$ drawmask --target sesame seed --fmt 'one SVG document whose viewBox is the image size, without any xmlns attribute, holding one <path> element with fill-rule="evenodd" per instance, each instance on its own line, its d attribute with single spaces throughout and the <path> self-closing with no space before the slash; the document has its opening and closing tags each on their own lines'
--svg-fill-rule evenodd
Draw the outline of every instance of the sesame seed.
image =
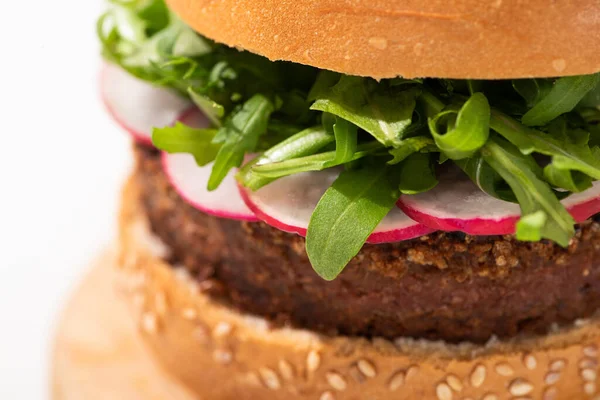
<svg viewBox="0 0 600 400">
<path fill-rule="evenodd" d="M 316 351 L 312 350 L 308 353 L 306 363 L 307 369 L 309 372 L 313 372 L 317 370 L 319 368 L 321 360 L 320 354 Z"/>
<path fill-rule="evenodd" d="M 453 396 L 451 388 L 445 383 L 439 383 L 436 388 L 436 393 L 438 400 L 452 400 Z"/>
<path fill-rule="evenodd" d="M 495 371 L 500 375 L 506 377 L 511 376 L 515 373 L 514 372 L 513 368 L 507 363 L 498 363 L 495 367 Z"/>
<path fill-rule="evenodd" d="M 448 384 L 454 391 L 458 392 L 462 391 L 463 387 L 463 385 L 460 379 L 451 373 L 450 375 L 448 375 L 446 380 Z"/>
<path fill-rule="evenodd" d="M 411 366 L 406 370 L 406 374 L 405 376 L 406 380 L 412 379 L 418 372 L 419 371 L 419 367 L 414 365 L 412 366 Z"/>
<path fill-rule="evenodd" d="M 550 372 L 545 376 L 544 381 L 547 385 L 552 385 L 558 382 L 560 378 L 560 372 Z"/>
<path fill-rule="evenodd" d="M 232 362 L 233 358 L 233 354 L 231 351 L 224 349 L 216 349 L 213 353 L 213 360 L 218 363 L 224 365 L 229 364 Z"/>
<path fill-rule="evenodd" d="M 280 360 L 278 366 L 279 366 L 279 370 L 282 377 L 287 380 L 292 380 L 294 376 L 294 369 L 292 365 L 288 362 L 285 360 Z"/>
<path fill-rule="evenodd" d="M 227 336 L 232 332 L 233 328 L 231 324 L 227 322 L 219 322 L 215 327 L 213 330 L 213 336 L 216 338 L 221 338 Z"/>
<path fill-rule="evenodd" d="M 582 369 L 580 373 L 583 380 L 588 381 L 595 381 L 597 377 L 597 374 L 595 370 L 591 369 Z"/>
<path fill-rule="evenodd" d="M 184 319 L 188 320 L 192 320 L 196 319 L 198 314 L 197 313 L 195 309 L 191 308 L 184 308 L 181 314 Z"/>
<path fill-rule="evenodd" d="M 259 369 L 259 373 L 266 387 L 273 390 L 277 390 L 281 388 L 281 384 L 276 372 L 271 369 L 262 367 Z"/>
<path fill-rule="evenodd" d="M 404 372 L 399 372 L 395 373 L 390 379 L 388 383 L 388 386 L 389 390 L 394 391 L 401 387 L 404 383 L 405 380 L 405 376 Z"/>
<path fill-rule="evenodd" d="M 368 41 L 369 45 L 375 48 L 380 50 L 384 50 L 388 47 L 388 43 L 387 39 L 380 37 L 371 37 Z"/>
<path fill-rule="evenodd" d="M 335 400 L 335 398 L 334 394 L 330 391 L 325 391 L 327 392 L 323 392 L 319 398 L 319 400 Z"/>
<path fill-rule="evenodd" d="M 489 393 L 483 396 L 482 400 L 498 400 L 498 396 L 497 395 L 492 393 Z"/>
<path fill-rule="evenodd" d="M 592 395 L 596 393 L 596 384 L 593 382 L 588 382 L 586 383 L 585 383 L 583 388 L 585 393 L 589 395 Z"/>
<path fill-rule="evenodd" d="M 552 61 L 552 66 L 557 72 L 561 72 L 565 70 L 566 66 L 566 61 L 563 59 L 556 59 Z"/>
<path fill-rule="evenodd" d="M 554 387 L 550 387 L 546 389 L 543 394 L 542 400 L 555 400 L 558 392 L 556 388 Z"/>
<path fill-rule="evenodd" d="M 553 360 L 549 365 L 549 369 L 552 371 L 562 371 L 566 365 L 566 361 L 563 359 L 555 359 L 557 360 Z"/>
<path fill-rule="evenodd" d="M 336 372 L 328 372 L 326 375 L 326 379 L 330 386 L 339 391 L 342 391 L 346 389 L 347 385 L 345 380 L 342 375 Z"/>
<path fill-rule="evenodd" d="M 532 355 L 530 354 L 524 355 L 523 362 L 527 369 L 532 370 L 534 370 L 537 366 L 537 362 L 536 358 Z"/>
<path fill-rule="evenodd" d="M 155 308 L 158 315 L 163 316 L 166 314 L 167 310 L 167 304 L 166 297 L 164 292 L 158 292 L 155 296 Z"/>
<path fill-rule="evenodd" d="M 509 391 L 511 395 L 516 396 L 521 396 L 529 394 L 533 389 L 533 385 L 527 381 L 521 378 L 517 378 L 510 383 L 509 387 Z"/>
<path fill-rule="evenodd" d="M 583 353 L 584 355 L 589 357 L 596 358 L 598 355 L 598 350 L 596 346 L 594 345 L 590 345 L 583 348 Z"/>
<path fill-rule="evenodd" d="M 485 380 L 486 376 L 486 368 L 483 364 L 478 364 L 473 370 L 470 377 L 470 381 L 472 386 L 476 388 L 481 386 Z"/>
<path fill-rule="evenodd" d="M 362 359 L 358 361 L 357 366 L 360 371 L 361 372 L 366 376 L 370 378 L 376 377 L 377 373 L 375 367 L 371 362 L 365 359 Z"/>
<path fill-rule="evenodd" d="M 149 312 L 145 312 L 142 316 L 141 322 L 142 326 L 142 328 L 146 333 L 151 334 L 155 334 L 158 330 L 158 323 L 157 319 L 155 315 Z"/>
</svg>

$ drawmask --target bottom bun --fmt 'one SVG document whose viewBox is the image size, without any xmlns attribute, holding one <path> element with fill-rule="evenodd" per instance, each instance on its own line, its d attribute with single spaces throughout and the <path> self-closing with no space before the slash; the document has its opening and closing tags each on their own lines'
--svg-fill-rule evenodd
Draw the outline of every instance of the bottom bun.
<svg viewBox="0 0 600 400">
<path fill-rule="evenodd" d="M 92 267 L 70 298 L 63 312 L 57 328 L 52 360 L 51 383 L 51 400 L 159 400 L 199 400 L 198 396 L 192 394 L 178 381 L 165 372 L 141 341 L 135 325 L 128 312 L 122 297 L 117 295 L 114 284 L 116 276 L 115 259 L 114 251 L 107 251 L 94 260 Z"/>
<path fill-rule="evenodd" d="M 146 219 L 140 212 L 138 193 L 134 184 L 130 182 L 125 189 L 120 224 L 119 276 L 145 342 L 165 369 L 201 398 L 213 400 L 274 399 L 415 399 L 567 399 L 595 398 L 597 391 L 600 336 L 600 323 L 595 319 L 578 322 L 569 329 L 557 329 L 545 336 L 521 337 L 503 341 L 492 340 L 484 345 L 464 344 L 452 345 L 440 342 L 401 338 L 394 341 L 374 339 L 325 336 L 304 330 L 284 328 L 272 328 L 265 320 L 236 312 L 224 305 L 212 301 L 184 271 L 163 261 L 169 251 L 150 234 Z"/>
</svg>

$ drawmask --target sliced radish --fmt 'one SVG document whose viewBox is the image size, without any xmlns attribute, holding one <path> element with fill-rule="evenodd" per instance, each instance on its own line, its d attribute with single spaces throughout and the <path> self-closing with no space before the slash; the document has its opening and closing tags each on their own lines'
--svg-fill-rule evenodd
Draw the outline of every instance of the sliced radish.
<svg viewBox="0 0 600 400">
<path fill-rule="evenodd" d="M 180 196 L 194 207 L 208 214 L 229 219 L 252 221 L 258 220 L 251 210 L 247 207 L 240 195 L 235 178 L 235 171 L 231 171 L 215 191 L 207 191 L 207 185 L 213 163 L 199 168 L 191 154 L 169 154 L 163 151 L 162 156 L 163 168 L 170 182 Z"/>
<path fill-rule="evenodd" d="M 515 232 L 515 225 L 520 215 L 520 209 L 519 205 L 494 198 L 482 191 L 459 168 L 448 168 L 439 177 L 439 183 L 436 187 L 429 191 L 414 195 L 402 195 L 397 205 L 411 218 L 425 225 L 435 229 L 447 231 L 461 231 L 469 234 L 478 235 L 510 234 Z"/>
<path fill-rule="evenodd" d="M 598 181 L 593 183 L 592 187 L 584 192 L 572 194 L 572 195 L 561 201 L 573 217 L 578 222 L 582 222 L 594 215 L 600 212 L 600 181 Z"/>
<path fill-rule="evenodd" d="M 429 191 L 415 195 L 405 195 L 400 198 L 398 205 L 408 216 L 421 223 L 432 228 L 447 231 L 460 231 L 474 235 L 492 235 L 513 234 L 521 213 L 519 205 L 497 199 L 487 194 L 477 187 L 466 174 L 459 169 L 452 168 L 443 172 L 439 178 L 440 182 L 435 188 Z M 561 201 L 577 222 L 581 222 L 600 211 L 600 184 L 595 183 L 594 187 L 582 193 L 575 194 Z"/>
<path fill-rule="evenodd" d="M 153 127 L 162 127 L 170 125 L 187 110 L 191 107 L 191 103 L 168 89 L 157 87 L 136 78 L 117 66 L 108 63 L 104 68 L 101 75 L 101 90 L 102 98 L 107 108 L 116 121 L 130 133 L 136 141 L 150 145 Z"/>
<path fill-rule="evenodd" d="M 340 169 L 329 169 L 324 171 L 301 173 L 282 178 L 254 192 L 240 186 L 240 191 L 244 200 L 250 209 L 262 220 L 268 224 L 281 230 L 305 236 L 311 216 L 319 200 L 340 173 Z M 398 209 L 394 209 L 383 220 L 368 239 L 369 243 L 395 242 L 409 239 L 431 233 L 433 230 L 410 219 Z"/>
</svg>

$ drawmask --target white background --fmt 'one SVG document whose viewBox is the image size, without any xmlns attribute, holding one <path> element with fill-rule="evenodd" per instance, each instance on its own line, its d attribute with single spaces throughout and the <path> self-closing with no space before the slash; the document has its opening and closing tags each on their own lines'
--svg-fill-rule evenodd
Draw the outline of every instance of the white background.
<svg viewBox="0 0 600 400">
<path fill-rule="evenodd" d="M 47 399 L 51 345 L 58 313 L 91 259 L 112 240 L 115 229 L 115 216 L 118 189 L 126 175 L 130 164 L 129 140 L 108 118 L 98 98 L 97 79 L 100 62 L 95 35 L 95 20 L 104 6 L 100 0 L 15 0 L 3 3 L 0 27 L 0 200 L 0 399 Z"/>
</svg>

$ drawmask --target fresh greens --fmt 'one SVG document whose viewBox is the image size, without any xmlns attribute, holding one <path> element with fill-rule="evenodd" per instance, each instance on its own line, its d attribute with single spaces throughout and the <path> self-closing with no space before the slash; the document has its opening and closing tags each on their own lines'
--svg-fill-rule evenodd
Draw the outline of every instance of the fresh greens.
<svg viewBox="0 0 600 400">
<path fill-rule="evenodd" d="M 472 95 L 462 106 L 458 111 L 452 109 L 438 113 L 435 117 L 429 119 L 429 127 L 437 146 L 449 159 L 458 160 L 470 157 L 486 143 L 489 135 L 490 107 L 487 99 L 484 94 L 479 92 Z M 438 126 L 442 119 L 446 122 L 445 131 L 444 135 L 438 130 Z"/>
<path fill-rule="evenodd" d="M 214 160 L 221 146 L 212 142 L 217 133 L 216 129 L 198 129 L 189 127 L 179 122 L 172 127 L 153 128 L 152 140 L 154 145 L 159 148 L 170 153 L 188 153 L 194 156 L 196 163 L 200 166 L 206 165 Z"/>
<path fill-rule="evenodd" d="M 257 145 L 259 136 L 265 133 L 267 129 L 267 125 L 271 114 L 274 110 L 274 105 L 268 98 L 261 94 L 257 94 L 244 103 L 240 110 L 231 116 L 219 130 L 217 134 L 213 139 L 213 143 L 223 143 L 217 154 L 210 178 L 208 182 L 208 190 L 215 190 L 232 168 L 240 166 L 246 154 L 253 151 Z"/>
<path fill-rule="evenodd" d="M 215 161 L 207 188 L 215 190 L 230 171 L 238 167 L 237 181 L 255 191 L 275 180 L 296 173 L 344 166 L 344 171 L 322 198 L 312 217 L 307 236 L 307 251 L 316 271 L 326 279 L 333 279 L 359 250 L 371 232 L 392 207 L 400 194 L 427 191 L 437 184 L 437 170 L 452 162 L 462 168 L 481 190 L 500 199 L 519 203 L 523 214 L 517 225 L 517 238 L 523 240 L 550 239 L 565 247 L 574 233 L 574 222 L 559 200 L 573 193 L 584 191 L 600 178 L 600 74 L 559 78 L 500 81 L 397 78 L 379 81 L 340 74 L 285 62 L 275 62 L 213 42 L 195 33 L 168 10 L 163 0 L 110 0 L 110 7 L 96 24 L 104 57 L 139 78 L 156 85 L 169 87 L 190 98 L 212 122 L 212 129 L 196 129 L 178 123 L 171 127 L 157 127 L 153 134 L 153 144 L 164 151 L 191 153 L 200 166 Z"/>
<path fill-rule="evenodd" d="M 539 126 L 544 125 L 563 114 L 572 111 L 585 96 L 589 92 L 597 86 L 600 82 L 600 74 L 594 74 L 594 75 L 576 76 L 557 79 L 553 86 L 547 94 L 541 97 L 532 108 L 523 115 L 522 120 L 523 124 L 530 126 Z"/>
<path fill-rule="evenodd" d="M 350 260 L 359 252 L 366 240 L 381 221 L 395 205 L 398 197 L 397 184 L 393 182 L 394 178 L 389 166 L 384 165 L 374 166 L 367 164 L 361 168 L 342 172 L 333 184 L 325 193 L 315 209 L 311 218 L 306 237 L 306 248 L 308 256 L 316 272 L 323 278 L 327 280 L 332 280 L 339 274 Z"/>
</svg>

